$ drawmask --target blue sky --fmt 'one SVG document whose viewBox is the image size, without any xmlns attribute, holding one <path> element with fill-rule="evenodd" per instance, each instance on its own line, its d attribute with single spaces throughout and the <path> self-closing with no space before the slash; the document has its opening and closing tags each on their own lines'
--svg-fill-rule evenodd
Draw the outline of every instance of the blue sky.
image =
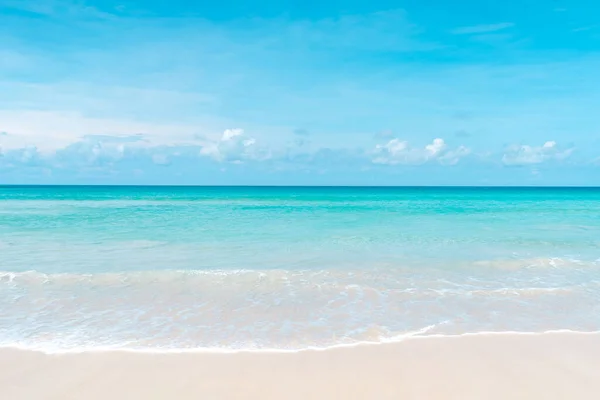
<svg viewBox="0 0 600 400">
<path fill-rule="evenodd" d="M 600 185 L 600 25 L 597 21 L 600 5 L 590 1 L 440 1 L 331 1 L 327 2 L 237 1 L 229 0 L 214 2 L 114 0 L 0 0 L 0 183 L 174 184 L 477 185 Z"/>
</svg>

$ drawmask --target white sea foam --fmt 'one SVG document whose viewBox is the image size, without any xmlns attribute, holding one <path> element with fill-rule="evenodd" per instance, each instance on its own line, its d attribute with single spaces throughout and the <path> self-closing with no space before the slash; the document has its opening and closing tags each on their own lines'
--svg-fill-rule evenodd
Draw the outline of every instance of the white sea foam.
<svg viewBox="0 0 600 400">
<path fill-rule="evenodd" d="M 414 335 L 452 335 L 482 331 L 524 331 L 539 332 L 568 328 L 580 331 L 600 330 L 599 306 L 600 280 L 583 278 L 579 270 L 561 269 L 559 275 L 526 270 L 469 276 L 453 271 L 442 273 L 438 271 L 375 268 L 359 270 L 238 270 L 146 271 L 92 274 L 23 272 L 0 272 L 0 298 L 9 306 L 0 309 L 0 318 L 6 325 L 0 332 L 0 345 L 12 346 L 58 352 L 76 349 L 159 349 L 165 351 L 192 349 L 262 350 L 275 349 L 292 350 L 395 341 Z"/>
<path fill-rule="evenodd" d="M 275 348 L 245 348 L 241 349 L 222 347 L 172 348 L 145 348 L 106 346 L 82 346 L 70 348 L 61 348 L 49 345 L 28 345 L 20 343 L 8 344 L 0 344 L 0 349 L 6 349 L 37 352 L 56 355 L 65 354 L 98 353 L 113 352 L 159 354 L 177 354 L 210 353 L 223 354 L 258 353 L 297 353 L 309 351 L 324 351 L 343 348 L 353 348 L 365 346 L 373 346 L 397 343 L 412 340 L 423 340 L 450 339 L 464 337 L 491 336 L 537 336 L 561 334 L 572 335 L 600 335 L 600 330 L 592 331 L 579 331 L 567 329 L 561 329 L 535 332 L 523 331 L 491 331 L 469 332 L 458 334 L 425 334 L 432 327 L 426 327 L 418 331 L 408 333 L 379 341 L 358 341 L 351 343 L 334 344 L 327 346 L 309 346 L 295 349 Z"/>
</svg>

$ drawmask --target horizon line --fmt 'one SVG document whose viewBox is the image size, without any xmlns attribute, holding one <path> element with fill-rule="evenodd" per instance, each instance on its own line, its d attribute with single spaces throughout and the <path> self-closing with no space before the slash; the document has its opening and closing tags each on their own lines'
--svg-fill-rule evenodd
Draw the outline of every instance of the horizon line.
<svg viewBox="0 0 600 400">
<path fill-rule="evenodd" d="M 84 184 L 4 184 L 0 183 L 0 188 L 11 188 L 20 187 L 25 188 L 29 187 L 33 188 L 38 187 L 104 187 L 108 188 L 115 187 L 144 187 L 149 188 L 153 187 L 162 188 L 182 188 L 186 187 L 193 188 L 416 188 L 479 188 L 483 189 L 488 188 L 519 188 L 523 189 L 532 188 L 548 189 L 552 188 L 587 189 L 600 189 L 600 186 L 566 185 L 242 185 L 217 185 L 187 184 Z"/>
</svg>

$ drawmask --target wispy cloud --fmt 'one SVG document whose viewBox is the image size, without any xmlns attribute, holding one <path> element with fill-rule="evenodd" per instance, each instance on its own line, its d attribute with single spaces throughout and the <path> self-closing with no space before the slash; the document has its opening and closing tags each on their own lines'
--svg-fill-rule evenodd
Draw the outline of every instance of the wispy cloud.
<svg viewBox="0 0 600 400">
<path fill-rule="evenodd" d="M 334 18 L 327 18 L 314 21 L 307 20 L 289 21 L 285 24 L 285 28 L 279 38 L 288 44 L 309 44 L 316 46 L 332 47 L 338 49 L 354 49 L 378 51 L 418 51 L 435 49 L 436 45 L 417 38 L 422 31 L 418 26 L 410 22 L 404 10 L 398 10 L 381 11 L 363 15 L 344 15 Z"/>
<path fill-rule="evenodd" d="M 550 161 L 561 161 L 570 157 L 574 150 L 574 148 L 561 149 L 555 141 L 547 141 L 541 146 L 519 145 L 513 145 L 508 147 L 502 158 L 503 164 L 507 166 L 518 166 L 539 164 Z"/>
<path fill-rule="evenodd" d="M 587 25 L 589 26 L 584 26 L 576 28 L 573 29 L 572 32 L 585 32 L 593 30 L 599 27 L 597 26 L 599 25 Z"/>
<path fill-rule="evenodd" d="M 85 4 L 84 2 L 71 0 L 51 0 L 31 1 L 9 0 L 0 0 L 0 8 L 5 7 L 3 8 L 18 10 L 50 17 L 65 16 L 84 18 L 109 18 L 114 16 L 112 14 L 102 11 L 95 7 Z"/>
<path fill-rule="evenodd" d="M 180 144 L 196 143 L 193 134 L 207 130 L 201 126 L 171 124 L 167 125 L 155 124 L 133 120 L 125 120 L 87 117 L 75 112 L 62 112 L 15 110 L 0 110 L 0 130 L 8 134 L 1 139 L 4 149 L 17 149 L 32 146 L 45 153 L 51 153 L 87 138 L 102 137 L 105 142 L 107 137 L 112 137 L 111 142 L 130 141 L 133 135 L 139 145 L 155 146 L 165 144 L 175 145 Z M 144 140 L 137 140 L 137 134 L 142 135 Z"/>
<path fill-rule="evenodd" d="M 255 138 L 245 135 L 243 129 L 226 129 L 218 140 L 214 141 L 205 141 L 201 146 L 200 154 L 211 158 L 218 162 L 241 163 L 248 160 L 263 161 L 269 159 L 271 156 L 268 150 L 258 146 Z"/>
<path fill-rule="evenodd" d="M 455 149 L 449 149 L 444 140 L 440 138 L 434 139 L 432 143 L 427 145 L 423 148 L 417 148 L 410 146 L 407 141 L 403 141 L 397 138 L 395 138 L 382 145 L 377 145 L 374 150 L 372 160 L 374 164 L 395 165 L 420 165 L 434 160 L 443 165 L 454 165 L 458 163 L 462 157 L 466 156 L 471 153 L 468 148 L 461 146 Z"/>
<path fill-rule="evenodd" d="M 510 28 L 515 26 L 515 23 L 505 22 L 506 23 L 486 24 L 478 25 L 455 28 L 450 32 L 455 35 L 474 34 L 478 34 L 496 32 Z"/>
</svg>

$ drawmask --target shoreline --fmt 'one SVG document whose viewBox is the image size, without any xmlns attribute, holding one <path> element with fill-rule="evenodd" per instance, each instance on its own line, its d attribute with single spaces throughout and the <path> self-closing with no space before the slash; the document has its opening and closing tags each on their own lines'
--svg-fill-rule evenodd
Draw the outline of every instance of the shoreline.
<svg viewBox="0 0 600 400">
<path fill-rule="evenodd" d="M 336 399 L 507 399 L 592 399 L 600 396 L 600 333 L 555 332 L 534 334 L 511 333 L 471 334 L 456 336 L 420 336 L 394 343 L 292 352 L 241 351 L 233 353 L 201 352 L 157 353 L 115 350 L 55 354 L 0 348 L 0 398 L 15 399 L 167 399 L 171 398 L 184 399 L 208 398 L 213 399 Z"/>
<path fill-rule="evenodd" d="M 322 352 L 341 349 L 348 349 L 364 347 L 387 346 L 415 340 L 433 340 L 488 336 L 543 336 L 561 334 L 589 336 L 600 335 L 600 331 L 577 331 L 566 329 L 559 329 L 539 332 L 519 331 L 493 331 L 471 332 L 456 334 L 421 334 L 422 330 L 415 333 L 410 332 L 396 337 L 377 341 L 359 341 L 351 343 L 341 343 L 323 347 L 311 346 L 296 349 L 274 348 L 240 348 L 218 347 L 198 347 L 182 348 L 150 347 L 144 348 L 97 346 L 69 348 L 62 348 L 51 350 L 25 345 L 0 345 L 0 351 L 18 351 L 38 353 L 46 355 L 61 355 L 95 353 L 152 354 L 160 355 L 181 354 L 294 354 L 308 352 Z"/>
</svg>

